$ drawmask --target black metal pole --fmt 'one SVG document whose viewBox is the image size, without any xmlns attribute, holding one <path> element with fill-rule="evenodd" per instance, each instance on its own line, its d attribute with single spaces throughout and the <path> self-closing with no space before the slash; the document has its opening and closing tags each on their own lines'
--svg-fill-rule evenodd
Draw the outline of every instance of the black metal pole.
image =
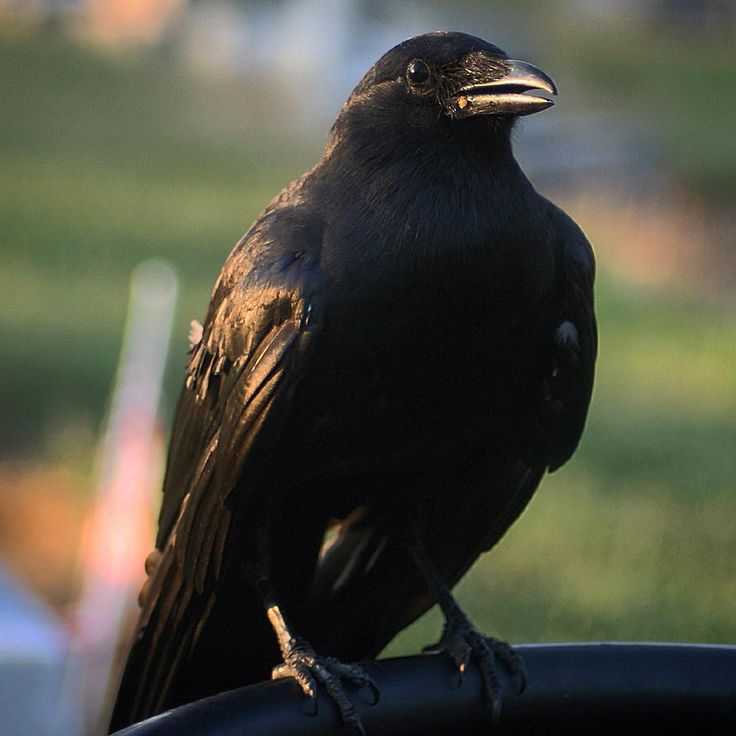
<svg viewBox="0 0 736 736">
<path fill-rule="evenodd" d="M 677 644 L 602 643 L 525 645 L 517 647 L 528 669 L 528 687 L 519 695 L 509 677 L 500 672 L 504 690 L 503 712 L 497 728 L 492 730 L 490 704 L 483 698 L 480 677 L 473 665 L 468 667 L 461 686 L 458 673 L 445 655 L 431 654 L 370 662 L 364 666 L 381 687 L 381 702 L 372 707 L 370 693 L 356 690 L 349 693 L 358 708 L 369 736 L 473 734 L 568 734 L 583 731 L 592 734 L 669 733 L 736 734 L 736 646 Z M 176 709 L 118 732 L 119 736 L 326 736 L 340 733 L 340 723 L 333 703 L 322 693 L 317 716 L 312 714 L 311 706 L 293 680 L 284 680 L 255 685 L 217 695 Z"/>
</svg>

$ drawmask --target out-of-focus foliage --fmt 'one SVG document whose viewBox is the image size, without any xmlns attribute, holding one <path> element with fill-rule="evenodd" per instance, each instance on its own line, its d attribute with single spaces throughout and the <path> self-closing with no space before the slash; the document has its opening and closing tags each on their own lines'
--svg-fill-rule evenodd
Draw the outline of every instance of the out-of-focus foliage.
<svg viewBox="0 0 736 736">
<path fill-rule="evenodd" d="M 140 260 L 154 255 L 171 259 L 184 281 L 172 372 L 181 374 L 188 320 L 202 317 L 211 285 L 229 249 L 272 195 L 307 164 L 302 150 L 289 150 L 288 142 L 276 146 L 262 130 L 240 145 L 226 144 L 202 123 L 202 109 L 214 104 L 203 87 L 183 80 L 171 64 L 145 58 L 117 61 L 52 37 L 0 40 L 0 97 L 4 101 L 0 134 L 0 188 L 0 247 L 4 266 L 0 271 L 0 340 L 3 346 L 3 380 L 0 384 L 2 455 L 37 448 L 58 432 L 58 424 L 74 417 L 98 426 L 111 383 L 122 335 L 129 273 Z"/>
<path fill-rule="evenodd" d="M 736 142 L 734 138 L 733 123 L 736 107 L 736 48 L 697 42 L 684 36 L 650 35 L 633 43 L 619 35 L 596 34 L 594 39 L 579 38 L 574 45 L 578 72 L 596 97 L 604 103 L 616 100 L 632 115 L 642 117 L 646 125 L 661 141 L 666 162 L 673 172 L 705 194 L 725 204 L 736 201 Z"/>
</svg>

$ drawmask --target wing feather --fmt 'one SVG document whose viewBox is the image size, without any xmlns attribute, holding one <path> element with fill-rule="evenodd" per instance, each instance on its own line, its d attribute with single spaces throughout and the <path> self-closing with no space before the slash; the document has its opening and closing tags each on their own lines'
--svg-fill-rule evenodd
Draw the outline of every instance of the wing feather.
<svg viewBox="0 0 736 736">
<path fill-rule="evenodd" d="M 321 237 L 314 225 L 300 226 L 293 212 L 272 211 L 258 222 L 234 248 L 216 284 L 200 339 L 192 348 L 176 413 L 167 465 L 157 544 L 162 553 L 157 569 L 148 582 L 139 621 L 137 641 L 132 648 L 119 693 L 112 725 L 116 729 L 176 703 L 178 682 L 214 607 L 232 519 L 229 498 L 233 492 L 244 493 L 241 478 L 248 477 L 247 488 L 254 488 L 259 465 L 266 457 L 288 410 L 291 395 L 302 374 L 321 322 L 322 286 L 318 260 Z"/>
<path fill-rule="evenodd" d="M 547 462 L 550 471 L 556 470 L 570 458 L 577 447 L 583 430 L 592 393 L 597 352 L 597 326 L 595 317 L 593 291 L 595 275 L 595 261 L 592 249 L 586 237 L 573 220 L 563 211 L 550 203 L 552 217 L 560 240 L 559 261 L 561 291 L 560 310 L 554 349 L 556 363 L 553 392 L 556 410 L 546 430 L 551 440 L 551 450 Z M 560 339 L 560 326 L 573 325 L 574 331 L 565 339 Z"/>
</svg>

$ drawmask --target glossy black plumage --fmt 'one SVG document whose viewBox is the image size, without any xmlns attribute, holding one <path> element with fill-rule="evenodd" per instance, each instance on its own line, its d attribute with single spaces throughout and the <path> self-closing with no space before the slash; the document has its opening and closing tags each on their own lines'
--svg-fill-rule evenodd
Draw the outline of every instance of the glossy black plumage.
<svg viewBox="0 0 736 736">
<path fill-rule="evenodd" d="M 118 696 L 112 727 L 117 728 L 183 702 L 268 677 L 280 658 L 251 570 L 267 545 L 269 580 L 294 629 L 320 653 L 350 661 L 374 657 L 395 634 L 435 602 L 403 543 L 407 526 L 420 529 L 428 554 L 448 584 L 455 583 L 482 551 L 491 548 L 526 505 L 545 472 L 563 465 L 578 444 L 591 394 L 596 347 L 592 252 L 583 234 L 566 214 L 537 194 L 512 157 L 510 137 L 513 114 L 466 115 L 459 96 L 467 86 L 506 78 L 506 57 L 498 48 L 465 34 L 427 34 L 393 48 L 368 72 L 344 106 L 319 164 L 277 196 L 232 251 L 215 286 L 200 340 L 192 350 L 172 432 L 157 545 L 163 556 L 144 596 L 140 625 Z M 431 76 L 414 88 L 406 68 L 417 59 L 428 65 Z M 319 553 L 329 526 L 337 529 L 329 547 Z"/>
</svg>

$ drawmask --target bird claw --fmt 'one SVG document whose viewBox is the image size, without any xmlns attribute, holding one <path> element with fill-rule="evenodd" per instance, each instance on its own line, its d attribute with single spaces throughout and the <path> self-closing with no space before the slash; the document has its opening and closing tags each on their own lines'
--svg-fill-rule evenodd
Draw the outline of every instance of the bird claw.
<svg viewBox="0 0 736 736">
<path fill-rule="evenodd" d="M 471 656 L 476 660 L 480 671 L 486 696 L 492 705 L 492 719 L 495 726 L 500 718 L 502 702 L 502 687 L 496 671 L 498 661 L 501 661 L 511 676 L 518 676 L 520 681 L 519 694 L 526 690 L 527 678 L 525 665 L 519 654 L 507 643 L 481 634 L 465 616 L 456 621 L 448 622 L 439 644 L 427 648 L 423 651 L 445 651 L 450 655 L 458 670 L 458 686 L 462 685 L 466 669 Z"/>
<path fill-rule="evenodd" d="M 273 668 L 271 678 L 293 677 L 313 705 L 313 716 L 318 714 L 317 683 L 321 683 L 339 710 L 342 721 L 348 732 L 360 736 L 365 736 L 365 731 L 360 717 L 354 705 L 347 696 L 344 690 L 342 681 L 349 681 L 360 687 L 369 688 L 373 697 L 373 705 L 378 704 L 380 697 L 380 691 L 376 682 L 358 665 L 346 664 L 332 657 L 319 657 L 309 645 L 299 640 L 286 655 L 283 663 Z"/>
<path fill-rule="evenodd" d="M 360 687 L 369 689 L 373 699 L 371 705 L 376 706 L 380 700 L 380 690 L 374 679 L 366 673 L 364 669 L 358 665 L 346 664 L 334 658 L 328 657 L 323 659 L 323 662 L 327 663 L 331 670 L 341 679 L 346 679 L 352 681 Z"/>
</svg>

